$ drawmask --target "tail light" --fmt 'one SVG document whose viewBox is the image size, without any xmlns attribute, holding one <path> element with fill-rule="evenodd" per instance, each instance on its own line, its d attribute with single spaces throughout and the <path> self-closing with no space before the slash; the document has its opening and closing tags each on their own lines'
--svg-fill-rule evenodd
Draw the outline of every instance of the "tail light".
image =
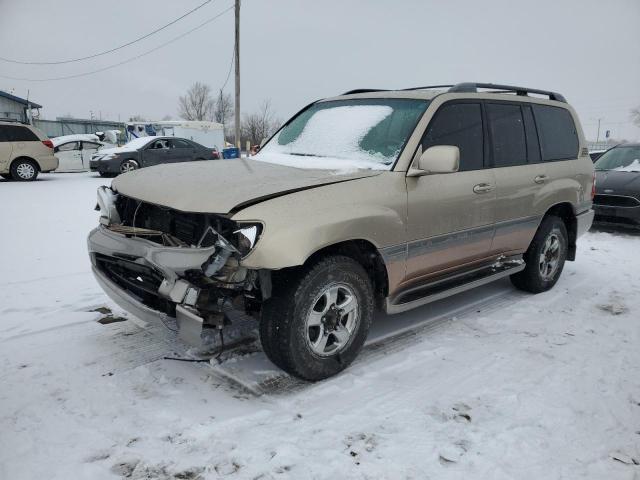
<svg viewBox="0 0 640 480">
<path fill-rule="evenodd" d="M 216 150 L 214 150 L 212 151 L 213 159 L 217 159 L 221 158 L 219 156 L 219 152 Z"/>
<path fill-rule="evenodd" d="M 51 140 L 47 139 L 48 140 L 43 140 L 42 142 L 46 147 L 50 148 L 54 148 L 54 146 Z"/>
<path fill-rule="evenodd" d="M 592 186 L 591 197 L 592 201 L 594 200 L 596 192 L 596 176 L 595 171 L 593 175 Z"/>
</svg>

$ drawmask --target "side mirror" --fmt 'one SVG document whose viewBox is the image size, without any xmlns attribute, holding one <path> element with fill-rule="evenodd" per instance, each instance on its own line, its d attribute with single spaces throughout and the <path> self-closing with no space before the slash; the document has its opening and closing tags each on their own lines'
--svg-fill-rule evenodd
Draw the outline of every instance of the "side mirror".
<svg viewBox="0 0 640 480">
<path fill-rule="evenodd" d="M 407 176 L 419 176 L 431 174 L 438 174 L 453 173 L 458 171 L 460 154 L 458 146 L 442 145 L 437 145 L 429 148 L 421 154 L 417 160 L 414 160 L 414 165 L 409 170 Z"/>
</svg>

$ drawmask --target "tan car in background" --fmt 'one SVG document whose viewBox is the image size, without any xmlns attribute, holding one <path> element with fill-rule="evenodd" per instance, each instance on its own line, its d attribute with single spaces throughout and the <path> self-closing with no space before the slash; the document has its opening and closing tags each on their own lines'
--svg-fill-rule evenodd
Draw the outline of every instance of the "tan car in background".
<svg viewBox="0 0 640 480">
<path fill-rule="evenodd" d="M 312 103 L 287 122 L 252 159 L 153 167 L 118 177 L 111 186 L 99 189 L 100 225 L 89 234 L 88 244 L 95 277 L 114 301 L 146 322 L 175 322 L 182 340 L 198 345 L 206 335 L 202 332 L 222 330 L 229 324 L 228 310 L 238 309 L 257 317 L 263 350 L 275 364 L 292 374 L 309 381 L 332 376 L 351 364 L 363 345 L 376 308 L 396 314 L 509 275 L 515 287 L 537 294 L 553 287 L 561 274 L 565 260 L 575 260 L 577 238 L 591 226 L 594 171 L 577 116 L 561 95 L 553 92 L 490 84 L 465 83 L 452 86 L 425 87 L 400 91 L 358 90 Z"/>
<path fill-rule="evenodd" d="M 11 179 L 21 181 L 34 181 L 40 172 L 46 173 L 55 170 L 58 166 L 58 160 L 53 154 L 53 143 L 39 130 L 31 125 L 10 121 L 0 121 L 0 176 L 6 179 Z"/>
</svg>

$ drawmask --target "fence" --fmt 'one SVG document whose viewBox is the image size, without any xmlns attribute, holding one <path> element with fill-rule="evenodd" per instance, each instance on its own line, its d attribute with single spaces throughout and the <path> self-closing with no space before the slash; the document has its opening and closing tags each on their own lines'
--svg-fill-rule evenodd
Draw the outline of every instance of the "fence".
<svg viewBox="0 0 640 480">
<path fill-rule="evenodd" d="M 126 130 L 126 125 L 122 122 L 98 120 L 67 118 L 59 118 L 55 120 L 51 120 L 33 119 L 34 126 L 45 133 L 50 138 L 66 135 L 77 134 L 91 134 L 98 131 L 113 130 L 120 130 L 123 134 Z"/>
</svg>

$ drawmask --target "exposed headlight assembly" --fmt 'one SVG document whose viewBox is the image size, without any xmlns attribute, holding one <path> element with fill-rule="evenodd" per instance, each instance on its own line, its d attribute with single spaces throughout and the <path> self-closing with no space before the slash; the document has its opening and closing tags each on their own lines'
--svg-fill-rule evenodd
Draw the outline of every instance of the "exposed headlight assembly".
<svg viewBox="0 0 640 480">
<path fill-rule="evenodd" d="M 243 227 L 233 232 L 235 233 L 237 242 L 237 248 L 243 257 L 249 254 L 257 242 L 262 231 L 262 224 L 256 223 L 252 224 L 244 223 L 239 225 Z"/>
<path fill-rule="evenodd" d="M 97 191 L 97 203 L 96 210 L 100 211 L 100 217 L 99 219 L 100 223 L 104 225 L 117 224 L 122 223 L 116 208 L 116 201 L 119 195 L 110 188 L 105 186 L 100 186 Z"/>
</svg>

